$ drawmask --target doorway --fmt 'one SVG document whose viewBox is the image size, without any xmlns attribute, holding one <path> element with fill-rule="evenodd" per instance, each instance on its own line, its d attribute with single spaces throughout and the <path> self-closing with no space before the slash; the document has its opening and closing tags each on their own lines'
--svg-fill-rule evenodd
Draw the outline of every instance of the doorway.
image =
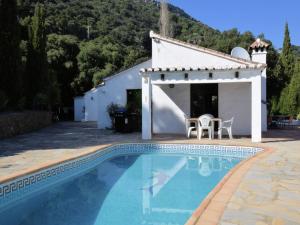
<svg viewBox="0 0 300 225">
<path fill-rule="evenodd" d="M 128 89 L 127 92 L 127 109 L 128 111 L 137 113 L 141 113 L 142 107 L 142 94 L 141 89 Z"/>
<path fill-rule="evenodd" d="M 218 117 L 218 84 L 191 84 L 191 113 L 191 117 L 196 118 L 204 114 L 211 114 L 215 117 Z"/>
</svg>

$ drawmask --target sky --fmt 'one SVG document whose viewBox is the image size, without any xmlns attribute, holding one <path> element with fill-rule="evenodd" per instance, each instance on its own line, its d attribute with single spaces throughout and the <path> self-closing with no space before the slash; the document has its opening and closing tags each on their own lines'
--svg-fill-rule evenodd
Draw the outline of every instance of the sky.
<svg viewBox="0 0 300 225">
<path fill-rule="evenodd" d="M 284 27 L 285 23 L 288 22 L 289 26 L 292 44 L 300 46 L 300 0 L 169 0 L 170 3 L 179 7 L 194 18 L 211 27 L 222 31 L 237 27 L 240 32 L 251 31 L 254 35 L 265 34 L 265 38 L 271 40 L 275 48 L 281 48 L 283 43 Z"/>
</svg>

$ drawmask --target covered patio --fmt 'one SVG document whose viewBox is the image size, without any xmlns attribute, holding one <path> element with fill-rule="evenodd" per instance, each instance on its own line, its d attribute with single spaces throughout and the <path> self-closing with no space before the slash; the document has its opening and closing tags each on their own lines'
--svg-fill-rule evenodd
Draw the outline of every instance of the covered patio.
<svg viewBox="0 0 300 225">
<path fill-rule="evenodd" d="M 156 69 L 149 69 L 143 73 L 143 139 L 151 139 L 153 134 L 185 134 L 185 115 L 191 117 L 198 117 L 202 114 L 209 113 L 224 120 L 234 117 L 233 135 L 251 135 L 253 142 L 260 142 L 262 130 L 262 119 L 261 115 L 262 111 L 261 94 L 261 70 L 265 68 L 261 65 L 251 68 L 206 68 L 188 69 L 184 68 Z M 201 96 L 197 96 L 198 100 L 193 98 L 197 89 L 203 92 L 206 86 L 209 90 L 216 89 L 215 95 L 208 94 L 209 99 L 205 99 L 205 95 Z M 199 103 L 205 105 L 202 107 L 196 107 Z M 206 104 L 200 101 L 212 101 Z"/>
</svg>

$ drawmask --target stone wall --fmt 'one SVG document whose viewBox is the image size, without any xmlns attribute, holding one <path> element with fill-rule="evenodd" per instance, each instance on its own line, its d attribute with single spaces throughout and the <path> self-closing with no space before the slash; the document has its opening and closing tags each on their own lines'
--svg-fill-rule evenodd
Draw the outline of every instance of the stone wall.
<svg viewBox="0 0 300 225">
<path fill-rule="evenodd" d="M 52 119 L 51 112 L 41 111 L 26 111 L 22 112 L 0 113 L 0 139 L 16 136 L 15 135 L 26 133 L 48 126 L 52 123 Z"/>
</svg>

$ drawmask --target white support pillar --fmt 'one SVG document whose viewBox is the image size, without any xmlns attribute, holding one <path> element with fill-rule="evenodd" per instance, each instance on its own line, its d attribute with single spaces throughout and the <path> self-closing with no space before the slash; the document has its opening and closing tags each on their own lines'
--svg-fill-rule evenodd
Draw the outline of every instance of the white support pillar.
<svg viewBox="0 0 300 225">
<path fill-rule="evenodd" d="M 269 44 L 266 43 L 259 39 L 257 39 L 251 46 L 250 48 L 252 49 L 252 61 L 266 64 L 267 62 L 267 49 L 269 45 Z M 262 72 L 261 76 L 262 76 L 261 86 L 262 92 L 262 102 L 261 100 L 262 108 L 262 130 L 266 132 L 267 130 L 267 69 L 265 68 Z"/>
<path fill-rule="evenodd" d="M 150 77 L 145 74 L 142 79 L 142 138 L 143 140 L 147 140 L 152 139 L 152 111 L 151 113 L 152 107 L 151 108 L 152 98 L 152 86 Z"/>
<path fill-rule="evenodd" d="M 266 71 L 267 69 L 265 68 L 262 72 L 262 79 L 261 83 L 262 95 L 262 127 L 262 131 L 266 132 L 267 130 L 268 112 L 267 111 L 267 88 L 266 90 L 267 84 L 267 78 Z"/>
<path fill-rule="evenodd" d="M 266 132 L 267 130 L 267 87 L 266 89 L 267 83 L 267 76 L 266 69 L 267 71 L 266 67 L 262 72 L 261 74 L 262 78 L 261 84 L 262 94 L 262 102 L 261 100 L 262 108 L 262 130 Z M 256 62 L 264 63 L 266 64 L 267 57 L 267 53 L 266 49 L 262 49 L 264 50 L 259 50 L 257 51 L 253 50 L 252 56 L 252 60 Z"/>
<path fill-rule="evenodd" d="M 261 104 L 262 98 L 262 93 L 261 84 L 262 80 L 261 73 L 253 78 L 251 85 L 251 111 L 252 109 L 251 116 L 251 130 L 252 142 L 261 142 L 262 136 L 262 102 Z"/>
</svg>

